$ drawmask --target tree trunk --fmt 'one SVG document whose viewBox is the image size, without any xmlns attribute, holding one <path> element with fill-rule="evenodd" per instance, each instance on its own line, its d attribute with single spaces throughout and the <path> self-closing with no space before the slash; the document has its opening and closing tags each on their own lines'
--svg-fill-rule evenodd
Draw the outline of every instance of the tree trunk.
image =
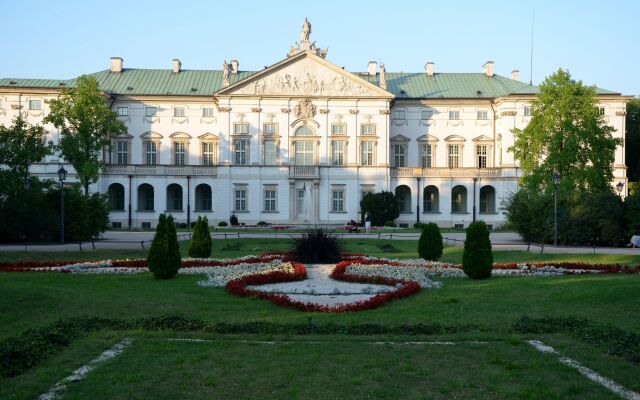
<svg viewBox="0 0 640 400">
<path fill-rule="evenodd" d="M 88 196 L 89 194 L 89 183 L 87 183 L 89 182 L 85 183 L 84 188 L 85 195 Z"/>
</svg>

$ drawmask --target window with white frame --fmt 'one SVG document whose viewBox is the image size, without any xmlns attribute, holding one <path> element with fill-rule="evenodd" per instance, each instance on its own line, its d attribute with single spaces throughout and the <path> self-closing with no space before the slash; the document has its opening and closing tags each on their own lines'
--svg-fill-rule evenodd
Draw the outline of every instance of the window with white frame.
<svg viewBox="0 0 640 400">
<path fill-rule="evenodd" d="M 405 144 L 401 144 L 395 143 L 397 144 L 393 144 L 393 166 L 396 167 L 406 167 L 406 157 L 407 145 Z"/>
<path fill-rule="evenodd" d="M 484 110 L 478 110 L 477 113 L 477 119 L 480 120 L 488 120 L 488 111 Z"/>
<path fill-rule="evenodd" d="M 264 207 L 263 211 L 268 212 L 273 212 L 277 211 L 277 191 L 275 186 L 265 186 L 263 194 L 264 198 Z"/>
<path fill-rule="evenodd" d="M 174 107 L 174 117 L 185 117 L 185 107 L 183 107 L 179 106 L 181 107 Z"/>
<path fill-rule="evenodd" d="M 214 115 L 214 109 L 211 107 L 203 107 L 203 111 L 202 116 L 205 118 L 212 118 Z"/>
<path fill-rule="evenodd" d="M 331 211 L 334 212 L 344 212 L 344 210 L 345 190 L 342 188 L 333 188 L 332 191 L 332 206 Z"/>
<path fill-rule="evenodd" d="M 375 141 L 361 141 L 361 165 L 366 166 L 370 166 L 374 165 L 374 151 Z"/>
<path fill-rule="evenodd" d="M 128 141 L 122 141 L 122 140 L 116 142 L 116 163 L 120 165 L 123 165 L 128 164 L 129 145 Z"/>
<path fill-rule="evenodd" d="M 335 166 L 341 166 L 345 164 L 345 141 L 339 140 L 335 140 L 331 142 L 331 164 Z"/>
<path fill-rule="evenodd" d="M 145 144 L 145 164 L 148 165 L 156 165 L 157 163 L 157 152 L 159 143 L 154 141 L 146 141 Z"/>
<path fill-rule="evenodd" d="M 211 141 L 202 141 L 201 144 L 201 153 L 202 165 L 210 166 L 217 164 L 216 155 L 215 142 Z"/>
<path fill-rule="evenodd" d="M 311 141 L 294 141 L 295 153 L 295 165 L 313 165 L 314 147 L 314 143 Z"/>
<path fill-rule="evenodd" d="M 395 110 L 393 116 L 394 120 L 405 120 L 406 118 L 406 114 L 405 110 Z"/>
<path fill-rule="evenodd" d="M 273 123 L 265 123 L 263 129 L 264 135 L 275 135 L 278 133 L 277 130 L 277 124 Z"/>
<path fill-rule="evenodd" d="M 426 120 L 431 119 L 433 115 L 433 111 L 431 110 L 421 110 L 421 120 Z"/>
<path fill-rule="evenodd" d="M 128 107 L 124 106 L 121 106 L 117 107 L 117 115 L 122 117 L 127 116 L 128 116 Z"/>
<path fill-rule="evenodd" d="M 476 163 L 477 168 L 486 168 L 487 166 L 487 154 L 488 154 L 487 150 L 488 146 L 483 144 L 479 144 L 481 145 L 476 145 Z"/>
<path fill-rule="evenodd" d="M 173 144 L 174 154 L 174 165 L 185 165 L 186 163 L 186 147 L 187 143 L 185 142 L 179 141 L 181 142 L 174 142 Z"/>
<path fill-rule="evenodd" d="M 234 134 L 238 135 L 241 134 L 248 134 L 249 132 L 249 125 L 246 123 L 236 123 L 238 124 L 234 124 Z"/>
<path fill-rule="evenodd" d="M 604 116 L 605 114 L 605 108 L 603 107 L 598 107 L 598 113 L 600 116 Z"/>
<path fill-rule="evenodd" d="M 334 135 L 345 135 L 346 129 L 345 124 L 338 123 L 340 124 L 332 124 L 331 127 L 331 134 Z"/>
<path fill-rule="evenodd" d="M 531 116 L 531 107 L 529 106 L 524 106 L 523 112 L 524 110 L 524 116 Z"/>
<path fill-rule="evenodd" d="M 42 104 L 41 100 L 29 100 L 29 109 L 32 110 L 41 110 L 42 108 Z"/>
<path fill-rule="evenodd" d="M 450 110 L 449 113 L 449 120 L 460 120 L 460 111 L 458 110 Z"/>
<path fill-rule="evenodd" d="M 235 188 L 234 191 L 234 211 L 247 211 L 247 189 L 245 188 Z"/>
<path fill-rule="evenodd" d="M 451 168 L 459 168 L 460 166 L 460 147 L 462 147 L 458 144 L 449 144 L 448 147 L 448 167 Z"/>
<path fill-rule="evenodd" d="M 145 108 L 145 116 L 148 117 L 152 117 L 156 116 L 158 109 L 157 107 L 153 106 L 148 106 L 146 107 Z"/>
<path fill-rule="evenodd" d="M 375 125 L 373 124 L 362 124 L 361 127 L 361 135 L 374 135 L 375 133 Z"/>
<path fill-rule="evenodd" d="M 234 164 L 239 165 L 245 165 L 249 163 L 248 156 L 249 139 L 235 139 L 233 143 L 234 143 Z"/>
<path fill-rule="evenodd" d="M 263 140 L 263 145 L 264 165 L 275 165 L 277 162 L 277 144 L 275 140 Z"/>
<path fill-rule="evenodd" d="M 429 168 L 433 167 L 432 160 L 434 160 L 432 158 L 433 144 L 423 143 L 421 144 L 420 145 L 420 164 L 422 168 Z"/>
</svg>

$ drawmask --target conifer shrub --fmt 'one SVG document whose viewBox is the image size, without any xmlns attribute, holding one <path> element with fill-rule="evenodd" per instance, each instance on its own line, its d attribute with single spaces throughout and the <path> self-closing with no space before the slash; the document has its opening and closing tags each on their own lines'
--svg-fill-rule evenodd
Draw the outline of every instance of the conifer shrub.
<svg viewBox="0 0 640 400">
<path fill-rule="evenodd" d="M 231 226 L 235 226 L 239 225 L 239 222 L 237 216 L 234 214 L 233 213 L 230 217 L 230 222 Z"/>
<path fill-rule="evenodd" d="M 208 258 L 211 256 L 212 242 L 209 230 L 208 221 L 207 216 L 203 217 L 198 217 L 194 227 L 190 244 L 188 250 L 189 257 L 200 258 Z"/>
<path fill-rule="evenodd" d="M 341 247 L 335 235 L 330 231 L 320 228 L 315 228 L 306 231 L 302 236 L 293 239 L 293 248 L 291 251 L 292 258 L 297 261 L 304 263 L 335 263 L 340 261 L 340 257 Z"/>
<path fill-rule="evenodd" d="M 171 215 L 167 216 L 161 213 L 156 229 L 156 233 L 152 242 L 147 260 L 149 269 L 156 279 L 170 279 L 175 277 L 181 265 L 181 255 L 174 220 Z"/>
<path fill-rule="evenodd" d="M 493 262 L 493 258 L 490 239 L 489 238 L 489 231 L 484 221 L 478 221 L 470 224 L 466 231 L 466 238 L 464 243 L 463 262 L 463 270 L 466 275 L 473 279 L 482 279 L 489 278 L 491 274 Z"/>
<path fill-rule="evenodd" d="M 443 239 L 439 227 L 434 223 L 429 223 L 427 224 L 423 224 L 422 231 L 418 244 L 418 253 L 421 258 L 430 261 L 436 261 L 441 258 L 443 251 Z"/>
</svg>

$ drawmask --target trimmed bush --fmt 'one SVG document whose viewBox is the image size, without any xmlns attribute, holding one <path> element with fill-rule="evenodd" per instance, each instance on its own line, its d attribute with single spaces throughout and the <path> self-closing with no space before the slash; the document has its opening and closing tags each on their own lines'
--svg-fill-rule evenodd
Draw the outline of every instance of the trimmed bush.
<svg viewBox="0 0 640 400">
<path fill-rule="evenodd" d="M 207 216 L 203 217 L 198 217 L 192 235 L 191 241 L 188 250 L 189 257 L 200 258 L 208 258 L 211 256 L 212 242 L 209 230 Z"/>
<path fill-rule="evenodd" d="M 491 275 L 493 260 L 491 244 L 489 237 L 489 231 L 484 221 L 478 221 L 470 224 L 466 231 L 466 238 L 464 243 L 463 262 L 463 270 L 466 275 L 473 279 L 482 279 L 489 278 Z"/>
<path fill-rule="evenodd" d="M 225 221 L 220 221 L 218 224 L 219 227 L 224 227 L 228 226 L 228 223 Z"/>
<path fill-rule="evenodd" d="M 293 248 L 291 251 L 292 258 L 298 262 L 307 263 L 335 263 L 340 261 L 340 256 L 341 248 L 336 236 L 329 231 L 321 228 L 316 228 L 307 231 L 301 236 L 293 239 Z"/>
<path fill-rule="evenodd" d="M 151 246 L 147 260 L 149 269 L 156 279 L 170 279 L 175 277 L 181 265 L 181 255 L 174 221 L 171 215 L 167 216 L 161 214 Z"/>
<path fill-rule="evenodd" d="M 230 217 L 230 222 L 231 226 L 235 226 L 239 225 L 238 219 L 236 215 L 234 214 L 233 213 Z"/>
<path fill-rule="evenodd" d="M 385 223 L 384 221 L 384 226 L 387 227 L 397 227 L 397 224 L 393 221 L 386 221 Z"/>
<path fill-rule="evenodd" d="M 259 221 L 258 223 L 257 221 L 257 226 L 260 227 L 265 227 L 269 225 L 270 224 L 265 221 Z"/>
<path fill-rule="evenodd" d="M 430 261 L 436 261 L 441 258 L 443 251 L 443 242 L 441 233 L 439 227 L 434 223 L 429 223 L 427 224 L 423 224 L 423 230 L 418 243 L 418 253 L 421 258 Z"/>
<path fill-rule="evenodd" d="M 413 224 L 413 228 L 418 229 L 423 229 L 428 225 L 427 223 L 417 222 Z"/>
</svg>

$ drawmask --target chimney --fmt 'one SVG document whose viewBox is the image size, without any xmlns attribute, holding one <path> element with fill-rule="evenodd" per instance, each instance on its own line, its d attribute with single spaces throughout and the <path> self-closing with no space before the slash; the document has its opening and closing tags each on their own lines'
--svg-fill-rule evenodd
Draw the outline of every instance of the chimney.
<svg viewBox="0 0 640 400">
<path fill-rule="evenodd" d="M 487 77 L 493 77 L 494 73 L 494 62 L 492 61 L 487 61 L 483 66 L 483 71 Z"/>
<path fill-rule="evenodd" d="M 377 62 L 375 61 L 369 61 L 368 64 L 368 75 L 371 76 L 376 76 L 377 72 Z"/>
<path fill-rule="evenodd" d="M 429 76 L 433 76 L 434 74 L 434 63 L 430 61 L 425 64 L 425 73 Z"/>
<path fill-rule="evenodd" d="M 519 80 L 520 76 L 520 71 L 516 69 L 511 72 L 511 79 L 514 80 Z"/>
<path fill-rule="evenodd" d="M 173 59 L 172 62 L 172 72 L 175 74 L 179 73 L 181 69 L 181 63 L 179 59 Z"/>
<path fill-rule="evenodd" d="M 229 71 L 233 74 L 237 74 L 238 72 L 238 68 L 239 64 L 237 60 L 234 59 L 230 61 L 231 67 L 231 71 Z"/>
<path fill-rule="evenodd" d="M 111 66 L 110 68 L 111 72 L 118 72 L 116 73 L 122 72 L 123 68 L 123 59 L 120 57 L 111 57 Z"/>
</svg>

